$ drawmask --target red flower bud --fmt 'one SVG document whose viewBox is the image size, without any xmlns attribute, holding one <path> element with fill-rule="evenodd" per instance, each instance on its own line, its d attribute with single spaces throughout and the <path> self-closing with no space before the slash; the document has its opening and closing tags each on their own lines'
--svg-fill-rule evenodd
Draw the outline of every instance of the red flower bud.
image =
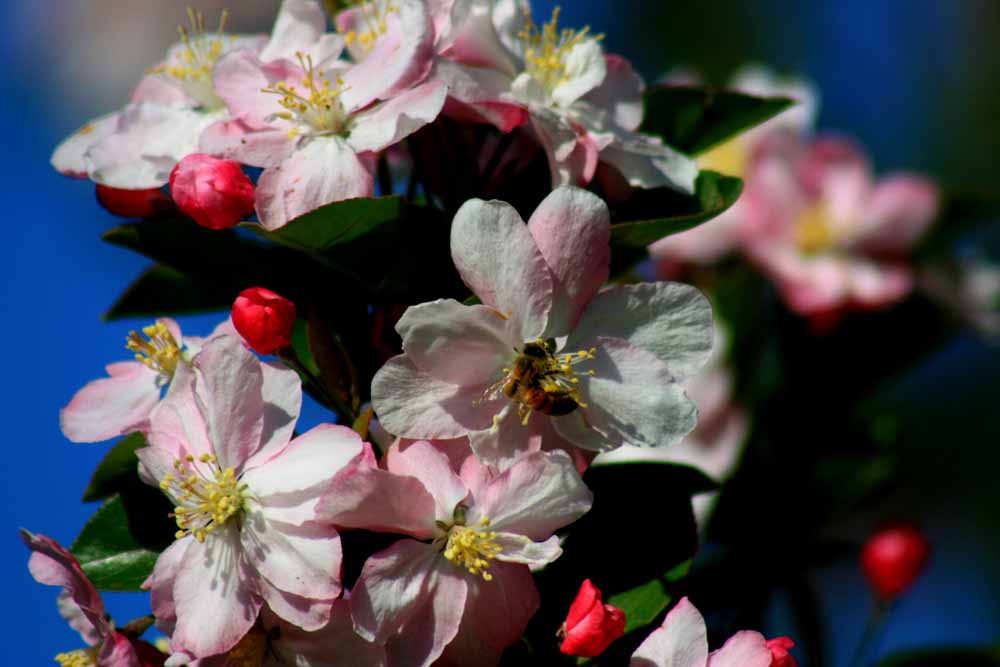
<svg viewBox="0 0 1000 667">
<path fill-rule="evenodd" d="M 291 344 L 291 334 L 296 315 L 295 305 L 287 299 L 267 289 L 260 287 L 253 287 L 242 291 L 235 301 L 231 311 L 231 318 L 234 326 L 250 347 L 258 353 L 269 354 L 276 350 Z"/>
<path fill-rule="evenodd" d="M 769 667 L 797 667 L 797 661 L 788 651 L 795 646 L 795 642 L 788 637 L 778 637 L 773 639 L 767 640 L 766 645 L 771 652 L 772 660 Z"/>
<path fill-rule="evenodd" d="M 129 190 L 109 187 L 98 183 L 96 187 L 96 195 L 100 205 L 113 214 L 128 218 L 150 218 L 170 210 L 174 207 L 169 197 L 158 188 L 138 190 Z"/>
<path fill-rule="evenodd" d="M 861 566 L 872 587 L 880 598 L 887 600 L 894 598 L 906 590 L 922 572 L 929 558 L 930 548 L 929 542 L 921 531 L 913 525 L 905 524 L 898 524 L 879 531 L 869 538 L 861 553 Z"/>
<path fill-rule="evenodd" d="M 208 155 L 195 153 L 184 157 L 172 170 L 169 181 L 171 194 L 178 207 L 200 225 L 212 229 L 222 229 L 232 227 L 254 211 L 254 188 L 249 178 L 243 173 L 239 164 L 233 161 L 217 159 Z"/>
<path fill-rule="evenodd" d="M 610 605 L 602 604 L 601 592 L 588 579 L 583 582 L 560 630 L 559 636 L 564 637 L 559 650 L 565 654 L 583 657 L 594 657 L 603 653 L 610 644 L 623 635 L 626 619 L 623 611 Z"/>
</svg>

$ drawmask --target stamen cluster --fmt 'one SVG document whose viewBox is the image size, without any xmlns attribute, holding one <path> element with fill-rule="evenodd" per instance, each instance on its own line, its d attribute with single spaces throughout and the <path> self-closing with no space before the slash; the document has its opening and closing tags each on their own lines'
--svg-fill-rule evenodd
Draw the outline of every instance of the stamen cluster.
<svg viewBox="0 0 1000 667">
<path fill-rule="evenodd" d="M 557 6 L 553 9 L 552 18 L 539 29 L 529 18 L 525 28 L 517 34 L 525 46 L 524 57 L 526 71 L 530 74 L 551 94 L 555 88 L 569 80 L 566 59 L 571 50 L 588 39 L 599 41 L 603 39 L 603 35 L 589 35 L 589 25 L 580 30 L 565 28 L 559 31 L 558 20 L 561 8 Z"/>
<path fill-rule="evenodd" d="M 180 346 L 167 326 L 160 321 L 142 328 L 142 333 L 148 338 L 144 341 L 142 337 L 136 330 L 129 333 L 126 340 L 126 348 L 135 353 L 135 359 L 158 373 L 167 380 L 171 379 L 176 371 L 177 365 L 183 358 Z"/>
<path fill-rule="evenodd" d="M 177 503 L 173 515 L 179 528 L 174 537 L 180 539 L 190 534 L 203 543 L 209 534 L 224 525 L 242 509 L 245 499 L 246 485 L 240 484 L 232 467 L 220 470 L 216 456 L 204 453 L 197 461 L 210 467 L 212 479 L 205 479 L 193 465 L 195 459 L 191 454 L 182 459 L 175 459 L 174 464 L 176 475 L 169 473 L 160 481 L 160 488 L 174 497 Z"/>
</svg>

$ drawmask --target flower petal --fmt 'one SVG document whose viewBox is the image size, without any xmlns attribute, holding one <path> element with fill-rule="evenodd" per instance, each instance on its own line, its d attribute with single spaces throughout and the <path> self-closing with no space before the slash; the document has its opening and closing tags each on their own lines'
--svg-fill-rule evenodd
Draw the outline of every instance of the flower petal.
<svg viewBox="0 0 1000 667">
<path fill-rule="evenodd" d="M 176 540 L 158 556 L 152 575 L 143 584 L 143 588 L 150 590 L 150 607 L 156 619 L 156 625 L 162 631 L 168 634 L 173 634 L 177 618 L 173 587 L 174 581 L 181 566 L 187 549 L 194 538 L 188 538 Z"/>
<path fill-rule="evenodd" d="M 261 447 L 247 462 L 247 469 L 260 465 L 283 449 L 292 437 L 302 402 L 301 380 L 295 371 L 277 362 L 266 362 L 261 364 L 262 376 L 262 385 L 261 390 L 264 407 Z"/>
<path fill-rule="evenodd" d="M 326 31 L 326 17 L 322 8 L 315 0 L 283 0 L 275 21 L 269 41 L 260 53 L 260 59 L 265 62 L 280 59 L 291 59 L 295 57 L 295 53 L 316 42 Z"/>
<path fill-rule="evenodd" d="M 385 651 L 382 646 L 365 641 L 354 632 L 350 612 L 350 602 L 342 598 L 335 601 L 327 613 L 329 620 L 323 627 L 315 631 L 305 631 L 300 627 L 290 627 L 279 624 L 281 640 L 272 645 L 282 660 L 280 664 L 295 665 L 299 667 L 328 667 L 332 656 L 350 656 L 352 663 L 364 667 L 386 667 Z"/>
<path fill-rule="evenodd" d="M 391 473 L 417 479 L 434 498 L 436 506 L 436 518 L 446 521 L 451 520 L 457 505 L 465 500 L 469 493 L 468 489 L 453 469 L 447 456 L 430 442 L 421 440 L 403 445 L 396 443 L 386 454 L 386 466 Z"/>
<path fill-rule="evenodd" d="M 553 281 L 544 259 L 527 228 L 513 207 L 504 202 L 473 199 L 465 203 L 456 214 L 451 231 L 451 248 L 453 260 L 463 280 L 484 303 L 494 307 L 512 320 L 511 329 L 521 341 L 534 340 L 544 332 L 553 298 Z"/>
<path fill-rule="evenodd" d="M 866 252 L 884 254 L 905 254 L 926 230 L 937 214 L 940 203 L 940 194 L 935 184 L 922 177 L 909 175 L 897 175 L 881 180 L 876 184 L 864 213 L 864 232 L 859 244 Z"/>
<path fill-rule="evenodd" d="M 700 291 L 686 284 L 667 282 L 612 286 L 598 294 L 586 308 L 575 330 L 566 345 L 567 349 L 577 349 L 577 342 L 597 336 L 619 338 L 654 354 L 667 365 L 677 381 L 682 382 L 699 371 L 712 352 L 714 330 L 711 304 Z"/>
<path fill-rule="evenodd" d="M 668 187 L 692 195 L 695 191 L 695 181 L 699 172 L 696 162 L 682 153 L 664 144 L 658 139 L 640 134 L 619 132 L 613 141 L 600 151 L 600 160 L 616 168 L 631 186 L 641 188 Z"/>
<path fill-rule="evenodd" d="M 494 541 L 503 550 L 495 557 L 499 561 L 528 565 L 533 571 L 541 568 L 557 559 L 562 553 L 559 537 L 554 535 L 545 541 L 537 542 L 521 535 L 507 532 L 499 532 Z"/>
<path fill-rule="evenodd" d="M 707 667 L 770 667 L 772 659 L 772 655 L 764 636 L 757 632 L 751 631 L 740 631 L 735 634 L 719 649 L 711 653 L 708 658 Z"/>
<path fill-rule="evenodd" d="M 409 307 L 397 323 L 396 330 L 400 334 L 406 355 L 418 368 L 445 382 L 465 386 L 480 386 L 495 380 L 502 375 L 501 369 L 512 361 L 515 354 L 514 346 L 522 342 L 515 339 L 508 329 L 508 321 L 495 309 L 484 305 L 466 306 L 454 300 L 438 300 Z"/>
<path fill-rule="evenodd" d="M 553 276 L 553 307 L 549 319 L 549 333 L 553 336 L 566 335 L 575 326 L 584 309 L 608 278 L 610 263 L 610 215 L 607 205 L 597 196 L 584 190 L 571 187 L 560 187 L 547 196 L 534 211 L 528 223 L 528 228 Z"/>
<path fill-rule="evenodd" d="M 635 71 L 627 59 L 613 54 L 605 54 L 606 75 L 598 87 L 586 94 L 584 100 L 599 109 L 610 110 L 613 122 L 623 129 L 634 133 L 639 127 L 643 117 L 643 92 L 645 87 L 642 78 Z"/>
<path fill-rule="evenodd" d="M 564 108 L 569 108 L 581 97 L 598 87 L 605 78 L 607 73 L 604 53 L 600 43 L 597 39 L 591 38 L 574 45 L 566 56 L 564 61 L 565 73 L 561 81 L 552 92 L 552 97 L 556 104 Z"/>
<path fill-rule="evenodd" d="M 344 140 L 339 137 L 317 137 L 309 140 L 280 165 L 266 170 L 259 179 L 256 191 L 256 208 L 261 223 L 268 231 L 278 229 L 290 221 L 326 204 L 347 199 L 371 196 L 374 190 L 374 181 L 370 172 Z"/>
<path fill-rule="evenodd" d="M 429 667 L 432 663 L 438 665 L 437 659 L 451 642 L 458 631 L 465 611 L 467 594 L 470 587 L 465 576 L 454 569 L 452 565 L 443 559 L 437 559 L 433 582 L 428 590 L 429 604 L 419 613 L 413 614 L 400 631 L 387 645 L 388 661 L 394 667 Z"/>
<path fill-rule="evenodd" d="M 250 507 L 244 511 L 242 529 L 239 533 L 242 549 L 250 566 L 276 588 L 283 592 L 313 600 L 332 600 L 341 593 L 340 575 L 342 556 L 340 538 L 337 532 L 326 526 L 308 524 L 297 527 L 271 520 L 264 509 Z M 295 619 L 285 619 L 291 622 Z"/>
<path fill-rule="evenodd" d="M 109 377 L 92 381 L 79 390 L 72 399 L 60 412 L 60 424 L 63 434 L 73 442 L 99 442 L 127 433 L 148 416 L 159 400 L 161 391 L 157 383 L 158 373 L 138 362 L 119 362 L 106 366 Z"/>
<path fill-rule="evenodd" d="M 650 634 L 633 654 L 629 667 L 704 667 L 708 659 L 708 645 L 704 618 L 685 596 L 667 615 L 661 627 Z"/>
<path fill-rule="evenodd" d="M 86 159 L 86 153 L 92 145 L 113 133 L 119 123 L 119 111 L 93 119 L 61 142 L 54 151 L 50 160 L 51 164 L 59 173 L 76 178 L 86 178 L 88 174 L 88 163 Z"/>
<path fill-rule="evenodd" d="M 446 85 L 441 81 L 431 81 L 404 92 L 387 101 L 352 116 L 352 128 L 347 142 L 355 152 L 381 151 L 397 143 L 436 118 L 443 108 L 448 91 Z"/>
</svg>

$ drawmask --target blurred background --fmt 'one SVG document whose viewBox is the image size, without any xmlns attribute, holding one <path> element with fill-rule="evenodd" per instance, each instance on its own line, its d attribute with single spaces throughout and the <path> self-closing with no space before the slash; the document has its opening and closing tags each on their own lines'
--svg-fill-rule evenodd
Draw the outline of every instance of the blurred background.
<svg viewBox="0 0 1000 667">
<path fill-rule="evenodd" d="M 14 590 L 0 616 L 8 632 L 8 664 L 50 664 L 54 653 L 78 647 L 78 638 L 55 613 L 56 590 L 37 586 L 26 572 L 27 551 L 18 543 L 16 528 L 22 526 L 69 544 L 95 508 L 78 502 L 88 477 L 108 445 L 72 445 L 59 434 L 58 411 L 82 384 L 103 374 L 103 364 L 125 358 L 124 335 L 145 322 L 102 323 L 100 315 L 148 262 L 102 243 L 98 235 L 116 221 L 96 204 L 91 183 L 61 178 L 47 163 L 56 143 L 90 118 L 121 106 L 146 68 L 157 62 L 174 39 L 187 2 L 165 0 L 63 0 L 0 3 L 0 24 L 8 26 L 0 51 L 7 65 L 2 71 L 0 194 L 5 221 L 2 346 L 7 374 L 1 388 L 9 479 L 3 487 L 0 558 Z M 818 127 L 852 135 L 868 148 L 879 171 L 904 168 L 924 172 L 947 187 L 997 193 L 996 155 L 1000 149 L 1000 4 L 992 0 L 846 0 L 665 3 L 660 0 L 576 0 L 563 6 L 562 23 L 605 33 L 606 49 L 629 57 L 650 82 L 681 64 L 699 69 L 711 81 L 722 85 L 732 70 L 750 60 L 814 80 L 823 97 Z M 1000 486 L 995 480 L 1000 460 L 1000 412 L 997 407 L 1000 352 L 972 332 L 954 337 L 886 390 L 905 431 L 905 484 L 914 491 L 903 506 L 886 506 L 884 519 L 899 513 L 922 522 L 935 545 L 930 569 L 892 614 L 878 652 L 934 645 L 983 645 L 1000 640 Z M 853 556 L 804 572 L 817 593 L 828 666 L 846 667 L 873 603 Z M 277 0 L 243 0 L 229 5 L 232 32 L 267 32 L 276 9 Z M 768 609 L 766 634 L 795 636 L 799 630 L 780 594 Z M 111 612 L 122 621 L 147 612 L 143 596 L 109 595 Z M 761 551 L 784 549 L 783 528 L 762 517 Z M 186 332 L 206 334 L 219 318 L 207 316 L 182 320 Z M 224 2 L 204 0 L 195 4 L 213 23 Z M 536 20 L 544 21 L 556 3 L 534 0 Z M 322 416 L 306 414 L 307 425 Z"/>
</svg>

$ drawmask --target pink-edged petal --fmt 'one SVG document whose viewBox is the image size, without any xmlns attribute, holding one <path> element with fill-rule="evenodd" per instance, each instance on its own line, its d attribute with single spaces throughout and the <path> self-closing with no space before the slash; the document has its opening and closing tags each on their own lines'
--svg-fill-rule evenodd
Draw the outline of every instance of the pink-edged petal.
<svg viewBox="0 0 1000 667">
<path fill-rule="evenodd" d="M 571 125 L 555 113 L 537 104 L 532 104 L 530 108 L 531 116 L 531 126 L 545 150 L 549 163 L 553 187 L 564 185 L 587 186 L 595 176 L 598 160 L 597 147 L 590 141 L 586 131 L 579 132 Z"/>
<path fill-rule="evenodd" d="M 261 594 L 268 608 L 277 616 L 303 631 L 310 632 L 322 629 L 330 621 L 331 609 L 331 600 L 318 600 L 304 597 L 285 592 L 277 588 L 261 577 L 257 584 Z"/>
<path fill-rule="evenodd" d="M 623 339 L 597 338 L 596 357 L 589 365 L 595 375 L 580 375 L 579 391 L 588 406 L 554 420 L 555 429 L 564 437 L 586 449 L 591 443 L 586 431 L 591 430 L 603 435 L 614 446 L 625 444 L 653 447 L 667 446 L 678 441 L 693 430 L 697 422 L 697 408 L 687 397 L 668 367 L 653 354 Z"/>
<path fill-rule="evenodd" d="M 516 353 L 514 347 L 522 342 L 513 338 L 508 328 L 508 320 L 492 307 L 480 305 L 466 306 L 454 300 L 441 299 L 408 308 L 395 326 L 402 339 L 403 349 L 417 367 L 441 380 L 458 385 L 482 385 L 497 379 L 502 373 L 501 369 L 511 362 Z"/>
<path fill-rule="evenodd" d="M 374 190 L 374 181 L 370 171 L 341 137 L 319 137 L 310 139 L 277 167 L 267 169 L 260 177 L 256 191 L 256 209 L 262 225 L 269 230 L 279 229 L 290 221 L 326 204 L 347 199 L 371 196 Z"/>
<path fill-rule="evenodd" d="M 352 128 L 347 142 L 355 152 L 381 151 L 395 144 L 435 119 L 441 111 L 448 93 L 446 85 L 441 81 L 430 81 L 398 95 L 367 110 L 356 113 L 352 116 Z"/>
<path fill-rule="evenodd" d="M 402 533 L 421 539 L 430 539 L 436 532 L 435 522 L 436 515 L 434 498 L 418 479 L 391 473 L 366 462 L 360 461 L 336 475 L 315 509 L 319 520 L 344 528 L 361 528 L 372 531 Z"/>
<path fill-rule="evenodd" d="M 104 635 L 96 629 L 89 619 L 88 614 L 74 601 L 70 592 L 65 589 L 57 596 L 57 607 L 59 614 L 71 628 L 78 632 L 82 640 L 87 644 L 91 646 L 98 644 Z"/>
<path fill-rule="evenodd" d="M 505 133 L 527 123 L 529 119 L 528 111 L 524 105 L 508 98 L 512 80 L 507 75 L 495 70 L 466 66 L 439 58 L 431 78 L 443 81 L 448 87 L 448 99 L 442 113 L 463 122 L 492 124 Z"/>
<path fill-rule="evenodd" d="M 527 425 L 522 425 L 511 402 L 506 402 L 499 411 L 490 428 L 468 433 L 471 448 L 481 463 L 499 470 L 504 470 L 526 453 L 540 450 L 545 439 L 543 423 L 548 419 L 542 416 L 532 414 Z"/>
<path fill-rule="evenodd" d="M 240 533 L 241 547 L 249 565 L 275 587 L 284 592 L 314 600 L 331 600 L 339 596 L 342 588 L 340 578 L 342 551 L 339 535 L 328 527 L 315 524 L 308 524 L 298 527 L 270 520 L 265 511 L 257 507 L 251 507 L 244 512 L 242 529 Z"/>
<path fill-rule="evenodd" d="M 493 21 L 494 3 L 483 0 L 457 0 L 453 4 L 450 19 L 448 33 L 441 35 L 438 46 L 441 53 L 449 60 L 463 65 L 498 71 L 509 77 L 515 76 L 517 70 L 513 57 L 501 40 Z"/>
<path fill-rule="evenodd" d="M 324 626 L 314 631 L 303 631 L 302 627 L 280 625 L 280 639 L 271 646 L 282 660 L 281 664 L 297 665 L 301 667 L 329 667 L 332 658 L 348 657 L 352 663 L 364 667 L 387 667 L 384 648 L 377 644 L 366 642 L 354 632 L 350 612 L 350 602 L 346 599 L 337 599 L 332 605 L 326 604 L 329 620 Z"/>
<path fill-rule="evenodd" d="M 555 336 L 564 335 L 574 327 L 584 309 L 608 278 L 610 263 L 610 215 L 607 205 L 595 195 L 584 190 L 571 187 L 559 187 L 542 201 L 529 219 L 528 228 L 553 277 L 554 299 L 549 321 L 549 332 Z"/>
<path fill-rule="evenodd" d="M 410 438 L 450 439 L 464 436 L 469 432 L 485 429 L 491 424 L 493 415 L 499 410 L 495 401 L 479 404 L 487 385 L 464 387 L 442 381 L 422 371 L 405 355 L 400 355 L 389 360 L 376 374 L 372 383 L 372 403 L 382 427 L 394 435 Z"/>
<path fill-rule="evenodd" d="M 171 640 L 172 652 L 185 652 L 197 657 L 207 657 L 229 650 L 244 636 L 254 623 L 262 602 L 252 586 L 245 566 L 240 559 L 240 545 L 238 531 L 233 527 L 225 526 L 211 533 L 211 538 L 202 543 L 192 539 L 183 556 L 175 577 L 173 589 L 177 619 L 176 628 Z"/>
<path fill-rule="evenodd" d="M 469 520 L 474 523 L 481 517 L 489 517 L 491 530 L 522 534 L 535 541 L 546 540 L 558 529 L 573 522 L 589 510 L 594 497 L 582 480 L 568 454 L 558 451 L 549 453 L 535 452 L 526 455 L 504 472 L 492 480 L 483 493 L 478 496 Z"/>
<path fill-rule="evenodd" d="M 241 116 L 233 119 L 217 121 L 205 129 L 199 140 L 199 151 L 219 158 L 237 161 L 248 165 L 266 168 L 278 166 L 292 154 L 296 146 L 296 140 L 289 136 L 287 129 L 276 127 L 254 125 Z"/>
<path fill-rule="evenodd" d="M 451 248 L 453 260 L 463 280 L 484 303 L 493 307 L 512 320 L 511 329 L 521 341 L 534 340 L 545 331 L 553 297 L 553 280 L 543 257 L 526 226 L 514 208 L 505 202 L 474 199 L 465 203 L 456 214 L 451 231 Z"/>
<path fill-rule="evenodd" d="M 86 178 L 88 174 L 88 163 L 85 156 L 91 146 L 114 132 L 118 124 L 119 118 L 119 111 L 93 119 L 61 142 L 54 151 L 50 160 L 51 164 L 59 173 L 76 178 Z"/>
<path fill-rule="evenodd" d="M 711 304 L 699 290 L 686 284 L 669 282 L 656 282 L 612 286 L 598 294 L 589 304 L 567 344 L 567 349 L 578 349 L 575 345 L 585 339 L 597 336 L 620 338 L 655 355 L 668 366 L 677 381 L 683 382 L 697 373 L 711 354 L 714 330 Z"/>
<path fill-rule="evenodd" d="M 564 108 L 569 108 L 580 98 L 598 87 L 604 80 L 607 74 L 605 58 L 602 47 L 597 39 L 591 38 L 578 43 L 570 49 L 563 62 L 564 68 L 564 74 L 561 81 L 552 92 L 552 97 L 556 104 Z"/>
<path fill-rule="evenodd" d="M 175 85 L 162 74 L 155 73 L 144 76 L 135 87 L 129 99 L 130 103 L 152 102 L 163 105 L 174 106 L 193 106 L 197 104 L 180 86 Z M 166 65 L 165 61 L 161 64 Z"/>
<path fill-rule="evenodd" d="M 719 649 L 711 653 L 708 658 L 707 667 L 767 667 L 771 665 L 772 655 L 764 636 L 757 632 L 751 631 L 740 631 L 735 634 Z"/>
<path fill-rule="evenodd" d="M 856 244 L 869 253 L 904 255 L 927 229 L 937 214 L 940 203 L 940 194 L 936 185 L 927 179 L 910 175 L 898 175 L 884 178 L 876 184 L 865 210 L 862 236 Z"/>
<path fill-rule="evenodd" d="M 234 337 L 218 337 L 206 344 L 194 361 L 196 374 L 195 397 L 202 413 L 221 469 L 232 467 L 239 476 L 247 459 L 260 448 L 264 407 L 261 390 L 263 379 L 260 361 Z"/>
<path fill-rule="evenodd" d="M 360 436 L 351 429 L 340 425 L 320 424 L 291 442 L 279 453 L 257 467 L 247 470 L 241 480 L 264 507 L 265 514 L 270 518 L 297 525 L 315 519 L 315 503 L 327 488 L 332 478 L 362 456 L 363 446 Z"/>
<path fill-rule="evenodd" d="M 431 69 L 434 56 L 433 45 L 434 35 L 432 23 L 423 0 L 396 0 L 392 3 L 395 10 L 387 12 L 385 18 L 386 31 L 378 36 L 371 51 L 359 58 L 359 63 L 344 72 L 341 100 L 345 107 L 352 111 L 364 108 L 377 99 L 388 99 L 399 94 L 423 80 Z M 351 28 L 338 17 L 338 29 Z M 346 17 L 356 16 L 348 11 Z"/>
<path fill-rule="evenodd" d="M 98 667 L 143 667 L 130 639 L 120 632 L 112 632 L 105 640 L 98 654 Z"/>
<path fill-rule="evenodd" d="M 647 637 L 632 656 L 629 667 L 704 667 L 708 659 L 708 646 L 706 629 L 703 617 L 689 600 L 685 597 L 669 612 L 661 626 Z"/>
<path fill-rule="evenodd" d="M 643 119 L 643 93 L 645 86 L 641 77 L 632 67 L 628 60 L 618 55 L 605 54 L 606 75 L 598 87 L 587 93 L 584 99 L 598 109 L 610 111 L 614 123 L 623 129 L 632 132 L 637 130 Z"/>
<path fill-rule="evenodd" d="M 697 163 L 686 155 L 663 144 L 658 139 L 644 135 L 622 132 L 606 147 L 600 150 L 600 160 L 616 168 L 631 186 L 639 188 L 648 188 L 667 187 L 692 195 L 695 190 L 695 181 L 699 172 Z"/>
<path fill-rule="evenodd" d="M 418 611 L 429 603 L 437 576 L 435 564 L 439 560 L 446 563 L 434 546 L 403 538 L 387 549 L 368 558 L 364 565 L 359 579 L 351 594 L 351 610 L 355 631 L 366 640 L 383 643 L 390 637 Z"/>
<path fill-rule="evenodd" d="M 412 615 L 397 635 L 390 640 L 386 647 L 388 662 L 394 667 L 428 667 L 432 664 L 438 664 L 438 658 L 453 639 L 459 630 L 466 604 L 466 599 L 470 586 L 465 576 L 443 559 L 437 559 L 434 576 L 429 588 L 427 604 L 423 610 Z"/>
<path fill-rule="evenodd" d="M 824 255 L 805 257 L 798 253 L 796 249 L 786 246 L 768 247 L 762 242 L 748 247 L 752 257 L 776 283 L 789 307 L 798 314 L 809 315 L 829 311 L 845 305 L 850 293 L 849 260 L 838 256 Z"/>
<path fill-rule="evenodd" d="M 191 454 L 197 458 L 205 454 L 214 454 L 214 448 L 205 419 L 196 399 L 194 389 L 195 371 L 185 364 L 179 364 L 166 396 L 150 413 L 148 424 L 144 427 L 144 434 L 148 443 L 155 448 L 175 457 L 181 457 L 185 454 Z"/>
<path fill-rule="evenodd" d="M 76 609 L 74 622 L 70 625 L 79 632 L 84 640 L 92 644 L 112 631 L 105 615 L 105 608 L 100 595 L 85 574 L 74 556 L 59 544 L 46 536 L 33 534 L 22 529 L 21 537 L 32 553 L 28 565 L 29 572 L 37 582 L 48 585 L 61 586 L 68 595 Z"/>
<path fill-rule="evenodd" d="M 118 362 L 105 367 L 109 377 L 92 381 L 79 390 L 68 404 L 60 412 L 60 424 L 63 435 L 75 442 L 100 442 L 126 433 L 147 417 L 159 400 L 161 391 L 157 383 L 158 374 L 140 362 Z"/>
<path fill-rule="evenodd" d="M 291 61 L 265 62 L 250 50 L 233 51 L 219 59 L 213 67 L 213 81 L 217 95 L 225 102 L 229 111 L 234 117 L 241 118 L 251 127 L 268 126 L 270 115 L 283 110 L 279 104 L 279 96 L 264 91 L 288 79 L 300 77 L 301 73 Z"/>
<path fill-rule="evenodd" d="M 115 132 L 92 144 L 86 154 L 91 180 L 107 186 L 125 189 L 144 189 L 160 187 L 168 182 L 170 172 L 180 159 L 197 150 L 199 137 L 203 130 L 221 117 L 221 112 L 206 112 L 186 108 L 168 107 L 148 102 L 127 107 L 121 112 Z"/>
<path fill-rule="evenodd" d="M 326 27 L 326 17 L 322 7 L 314 0 L 282 0 L 268 44 L 260 51 L 260 59 L 265 62 L 280 59 L 291 59 L 295 57 L 295 53 L 314 43 L 324 34 Z"/>
<path fill-rule="evenodd" d="M 302 402 L 301 380 L 295 371 L 278 362 L 266 362 L 261 364 L 262 376 L 262 384 L 261 391 L 264 407 L 263 423 L 260 449 L 247 460 L 246 468 L 251 468 L 262 464 L 282 450 L 292 437 Z"/>
<path fill-rule="evenodd" d="M 391 473 L 417 479 L 434 498 L 436 505 L 436 518 L 446 521 L 451 521 L 456 506 L 464 501 L 470 492 L 452 467 L 448 456 L 428 441 L 418 441 L 403 445 L 397 443 L 387 452 L 386 465 Z"/>
<path fill-rule="evenodd" d="M 493 562 L 489 568 L 494 578 L 489 582 L 470 578 L 462 623 L 456 636 L 449 644 L 438 664 L 442 667 L 463 667 L 469 665 L 495 666 L 498 662 L 503 649 L 517 642 L 521 637 L 529 621 L 540 606 L 540 598 L 529 569 L 522 565 L 509 563 Z"/>
<path fill-rule="evenodd" d="M 909 267 L 899 264 L 881 263 L 859 260 L 850 263 L 846 266 L 847 278 L 849 284 L 851 304 L 863 308 L 880 308 L 899 300 L 905 296 L 913 289 L 914 277 Z"/>
<path fill-rule="evenodd" d="M 157 627 L 162 631 L 168 634 L 173 634 L 177 616 L 174 598 L 173 585 L 183 561 L 184 556 L 188 547 L 195 538 L 187 537 L 174 542 L 164 551 L 158 557 L 152 574 L 142 586 L 150 591 L 150 607 L 156 619 Z"/>
<path fill-rule="evenodd" d="M 562 554 L 559 536 L 553 536 L 546 540 L 537 542 L 521 535 L 507 532 L 498 532 L 494 541 L 502 550 L 495 558 L 500 561 L 527 565 L 533 570 L 537 570 L 554 561 Z"/>
</svg>

